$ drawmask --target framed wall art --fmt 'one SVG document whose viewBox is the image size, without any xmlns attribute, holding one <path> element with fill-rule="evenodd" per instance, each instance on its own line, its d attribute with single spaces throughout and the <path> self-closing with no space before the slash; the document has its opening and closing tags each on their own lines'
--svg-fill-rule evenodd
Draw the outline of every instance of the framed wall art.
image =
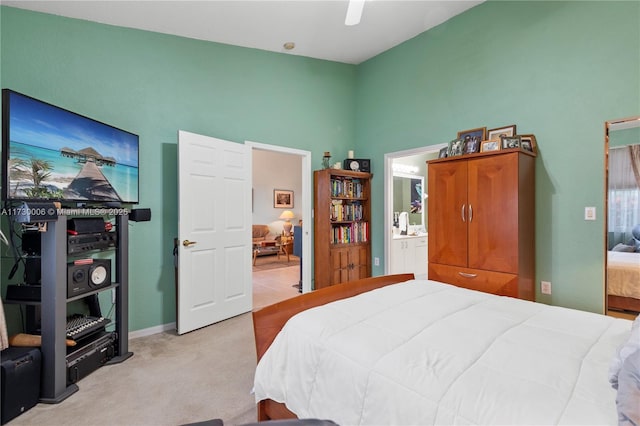
<svg viewBox="0 0 640 426">
<path fill-rule="evenodd" d="M 291 190 L 284 190 L 274 189 L 274 208 L 294 208 L 294 192 Z"/>
</svg>

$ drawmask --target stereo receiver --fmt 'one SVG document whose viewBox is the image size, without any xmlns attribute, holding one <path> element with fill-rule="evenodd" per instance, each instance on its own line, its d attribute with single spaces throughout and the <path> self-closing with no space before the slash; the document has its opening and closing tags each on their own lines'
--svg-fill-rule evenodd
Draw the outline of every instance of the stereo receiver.
<svg viewBox="0 0 640 426">
<path fill-rule="evenodd" d="M 66 357 L 67 375 L 67 385 L 75 383 L 100 367 L 105 364 L 115 356 L 117 335 L 115 332 L 106 332 L 90 343 L 76 350 L 72 348 Z"/>
<path fill-rule="evenodd" d="M 68 235 L 68 242 L 67 246 L 69 255 L 81 253 L 94 250 L 102 250 L 115 247 L 117 243 L 117 234 L 114 232 L 93 232 L 95 233 L 90 233 L 74 235 Z"/>
</svg>

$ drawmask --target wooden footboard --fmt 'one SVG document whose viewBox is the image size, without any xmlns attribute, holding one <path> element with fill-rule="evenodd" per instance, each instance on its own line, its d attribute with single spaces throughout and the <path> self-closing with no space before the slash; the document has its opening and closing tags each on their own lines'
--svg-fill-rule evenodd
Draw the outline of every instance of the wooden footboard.
<svg viewBox="0 0 640 426">
<path fill-rule="evenodd" d="M 629 297 L 616 296 L 612 295 L 608 295 L 608 309 L 612 309 L 623 310 L 627 311 L 640 312 L 640 299 L 633 298 Z"/>
<path fill-rule="evenodd" d="M 414 274 L 399 274 L 369 278 L 335 285 L 303 294 L 252 312 L 257 356 L 259 361 L 289 318 L 300 312 L 313 307 L 323 305 L 330 302 L 346 298 L 378 288 L 414 279 Z M 295 414 L 288 410 L 285 405 L 271 400 L 266 400 L 258 403 L 258 421 L 274 419 L 296 418 Z"/>
</svg>

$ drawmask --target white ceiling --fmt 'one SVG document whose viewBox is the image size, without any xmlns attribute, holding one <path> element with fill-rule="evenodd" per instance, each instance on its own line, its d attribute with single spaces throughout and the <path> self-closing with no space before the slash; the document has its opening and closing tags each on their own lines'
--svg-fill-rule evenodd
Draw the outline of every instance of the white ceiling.
<svg viewBox="0 0 640 426">
<path fill-rule="evenodd" d="M 348 1 L 344 0 L 202 0 L 90 1 L 86 0 L 60 1 L 0 0 L 3 5 L 119 26 L 134 28 L 216 42 L 277 52 L 287 52 L 282 45 L 286 42 L 294 42 L 296 47 L 288 53 L 292 54 L 346 63 L 358 64 L 419 34 L 482 2 L 478 0 L 463 1 L 459 0 L 366 0 L 360 24 L 353 26 L 344 25 Z"/>
</svg>

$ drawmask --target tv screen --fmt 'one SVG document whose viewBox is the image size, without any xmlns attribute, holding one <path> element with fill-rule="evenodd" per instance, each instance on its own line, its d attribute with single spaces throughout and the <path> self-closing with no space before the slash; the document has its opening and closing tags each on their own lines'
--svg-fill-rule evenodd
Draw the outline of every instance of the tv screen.
<svg viewBox="0 0 640 426">
<path fill-rule="evenodd" d="M 66 205 L 74 204 L 101 205 L 108 203 L 136 204 L 139 200 L 139 137 L 134 134 L 7 89 L 2 90 L 3 121 L 2 126 L 2 196 L 5 201 L 20 200 L 59 201 Z"/>
</svg>

